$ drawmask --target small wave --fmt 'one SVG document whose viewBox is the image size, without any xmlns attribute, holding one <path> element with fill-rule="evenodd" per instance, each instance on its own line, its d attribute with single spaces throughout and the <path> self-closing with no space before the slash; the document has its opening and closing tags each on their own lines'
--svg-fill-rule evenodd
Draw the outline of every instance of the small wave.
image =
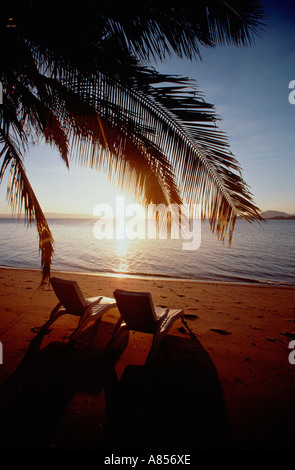
<svg viewBox="0 0 295 470">
<path fill-rule="evenodd" d="M 141 240 L 118 244 L 115 240 L 105 241 L 100 244 L 94 239 L 90 224 L 75 220 L 70 223 L 61 219 L 52 222 L 55 240 L 55 250 L 52 271 L 142 278 L 198 281 L 295 287 L 295 256 L 294 252 L 295 230 L 294 221 L 290 227 L 289 222 L 270 224 L 267 231 L 259 232 L 257 227 L 250 226 L 246 232 L 242 229 L 242 225 L 238 223 L 232 245 L 230 249 L 204 230 L 202 232 L 202 241 L 200 249 L 190 252 L 181 250 L 176 242 Z M 35 232 L 28 232 L 23 226 L 5 218 L 0 224 L 0 266 L 17 268 L 41 270 Z"/>
<path fill-rule="evenodd" d="M 242 278 L 226 276 L 222 277 L 206 276 L 201 276 L 197 277 L 193 276 L 174 276 L 165 274 L 157 273 L 133 272 L 127 272 L 111 270 L 110 271 L 96 270 L 85 270 L 81 269 L 73 270 L 60 267 L 59 269 L 52 269 L 56 272 L 75 274 L 94 275 L 112 277 L 119 277 L 140 279 L 153 280 L 189 281 L 194 282 L 206 282 L 210 283 L 233 284 L 259 285 L 283 287 L 295 287 L 294 283 L 275 281 L 258 280 L 254 279 Z M 23 266 L 5 265 L 1 264 L 0 268 L 8 269 L 12 268 L 15 269 L 26 270 L 41 271 L 41 268 L 38 268 L 30 266 Z"/>
</svg>

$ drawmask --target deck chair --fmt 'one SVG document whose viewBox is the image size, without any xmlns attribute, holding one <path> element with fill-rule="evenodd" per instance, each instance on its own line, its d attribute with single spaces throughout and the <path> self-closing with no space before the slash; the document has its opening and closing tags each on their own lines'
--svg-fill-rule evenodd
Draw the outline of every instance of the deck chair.
<svg viewBox="0 0 295 470">
<path fill-rule="evenodd" d="M 152 300 L 151 294 L 146 292 L 131 292 L 118 289 L 114 291 L 114 295 L 120 315 L 120 317 L 114 329 L 112 343 L 116 339 L 122 327 L 126 327 L 130 330 L 140 331 L 146 333 L 153 334 L 153 342 L 147 358 L 147 362 L 151 361 L 154 357 L 161 340 L 168 332 L 173 323 L 179 318 L 183 321 L 184 312 L 180 309 L 174 309 L 155 307 Z"/>
<path fill-rule="evenodd" d="M 114 299 L 102 296 L 85 299 L 76 281 L 65 280 L 53 277 L 50 282 L 59 301 L 52 311 L 49 320 L 41 327 L 41 331 L 45 331 L 55 321 L 63 314 L 68 314 L 78 316 L 79 320 L 77 327 L 71 336 L 71 339 L 75 339 L 90 321 L 97 320 L 107 311 L 111 308 L 116 307 L 116 302 Z"/>
</svg>

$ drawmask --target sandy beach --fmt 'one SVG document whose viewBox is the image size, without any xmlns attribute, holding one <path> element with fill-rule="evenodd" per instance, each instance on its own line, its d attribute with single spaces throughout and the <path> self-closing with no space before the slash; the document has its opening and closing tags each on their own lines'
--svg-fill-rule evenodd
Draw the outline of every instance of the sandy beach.
<svg viewBox="0 0 295 470">
<path fill-rule="evenodd" d="M 274 286 L 152 279 L 148 280 L 66 273 L 51 273 L 59 277 L 77 280 L 85 297 L 104 295 L 112 298 L 116 288 L 151 292 L 155 305 L 185 309 L 185 324 L 178 320 L 161 344 L 154 364 L 144 365 L 153 338 L 147 334 L 124 331 L 110 350 L 105 350 L 119 315 L 116 307 L 105 314 L 99 322 L 90 325 L 73 344 L 68 341 L 77 324 L 77 317 L 65 316 L 58 319 L 46 334 L 39 334 L 39 329 L 47 319 L 57 300 L 52 288 L 39 289 L 40 275 L 38 271 L 0 268 L 1 302 L 0 339 L 3 349 L 3 362 L 0 366 L 0 387 L 1 449 L 90 449 L 105 450 L 134 449 L 151 450 L 184 449 L 188 452 L 198 449 L 294 449 L 295 406 L 294 402 L 295 368 L 289 361 L 289 343 L 295 335 L 295 288 Z"/>
</svg>

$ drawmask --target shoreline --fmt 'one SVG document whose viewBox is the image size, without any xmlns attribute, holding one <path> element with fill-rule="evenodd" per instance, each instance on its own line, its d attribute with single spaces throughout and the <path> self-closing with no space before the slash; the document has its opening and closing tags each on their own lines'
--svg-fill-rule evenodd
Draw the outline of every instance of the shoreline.
<svg viewBox="0 0 295 470">
<path fill-rule="evenodd" d="M 295 288 L 295 284 L 278 281 L 248 280 L 237 279 L 227 280 L 220 279 L 202 278 L 176 277 L 167 275 L 138 273 L 102 272 L 92 272 L 72 271 L 68 271 L 56 269 L 53 269 L 52 272 L 63 274 L 67 275 L 67 274 L 80 276 L 81 275 L 106 277 L 115 278 L 134 279 L 167 281 L 190 282 L 201 283 L 233 285 L 243 285 L 267 287 L 286 287 Z M 0 265 L 0 269 L 24 270 L 25 271 L 41 272 L 40 268 L 36 268 L 20 267 Z"/>
<path fill-rule="evenodd" d="M 294 433 L 295 407 L 294 403 L 295 367 L 288 360 L 291 337 L 295 334 L 295 288 L 291 287 L 182 280 L 140 279 L 55 272 L 51 274 L 77 281 L 85 297 L 101 295 L 112 297 L 116 288 L 150 292 L 155 305 L 184 309 L 186 327 L 178 320 L 161 343 L 156 369 L 151 377 L 144 365 L 151 342 L 151 335 L 136 332 L 124 333 L 113 351 L 108 355 L 105 349 L 118 318 L 117 308 L 106 313 L 97 327 L 93 324 L 83 333 L 74 350 L 68 349 L 69 339 L 77 324 L 77 317 L 66 315 L 59 318 L 41 339 L 38 334 L 39 329 L 49 317 L 50 312 L 57 302 L 54 292 L 50 287 L 39 288 L 41 277 L 40 270 L 0 268 L 0 340 L 3 346 L 3 363 L 0 367 L 0 421 L 11 427 L 12 448 L 20 448 L 33 430 L 33 422 L 38 421 L 37 439 L 44 444 L 45 424 L 54 420 L 49 448 L 67 449 L 104 448 L 102 442 L 109 424 L 110 413 L 115 422 L 112 427 L 111 440 L 118 425 L 117 416 L 125 426 L 142 416 L 141 421 L 120 435 L 128 437 L 137 430 L 136 439 L 140 437 L 139 427 L 142 423 L 144 434 L 151 409 L 138 411 L 137 397 L 150 390 L 147 401 L 153 396 L 165 396 L 165 401 L 174 398 L 167 409 L 163 424 L 170 422 L 165 432 L 171 437 L 172 428 L 176 435 L 190 439 L 185 429 L 190 429 L 193 421 L 193 441 L 189 445 L 192 449 L 199 441 L 198 436 L 208 432 L 208 440 L 203 444 L 213 448 L 224 433 L 225 422 L 229 420 L 235 443 L 229 448 L 253 449 L 294 449 Z M 108 387 L 98 385 L 106 358 L 113 362 L 121 399 L 109 402 Z M 152 437 L 160 426 L 159 414 L 155 417 L 157 424 L 151 431 Z M 9 434 L 3 423 L 2 432 L 7 441 Z M 14 434 L 19 425 L 22 432 L 18 440 Z M 116 408 L 124 395 L 125 408 Z M 128 415 L 123 418 L 120 414 L 126 409 Z M 47 417 L 39 424 L 38 416 Z M 216 441 L 212 442 L 212 434 L 216 433 Z M 137 386 L 142 392 L 134 395 Z M 117 413 L 111 414 L 114 404 Z M 21 411 L 24 419 L 20 426 Z M 58 383 L 58 391 L 52 388 Z M 130 436 L 129 450 L 133 441 Z M 49 393 L 49 402 L 44 398 Z M 61 411 L 56 417 L 56 409 Z"/>
</svg>

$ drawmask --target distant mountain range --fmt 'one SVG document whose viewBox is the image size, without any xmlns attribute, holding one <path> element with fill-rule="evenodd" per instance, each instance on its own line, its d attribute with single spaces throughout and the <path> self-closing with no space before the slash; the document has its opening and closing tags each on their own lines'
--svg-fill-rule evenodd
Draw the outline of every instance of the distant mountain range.
<svg viewBox="0 0 295 470">
<path fill-rule="evenodd" d="M 270 220 L 295 220 L 295 214 L 288 214 L 284 212 L 269 210 L 264 212 L 263 211 L 260 215 L 265 219 Z"/>
<path fill-rule="evenodd" d="M 260 214 L 264 219 L 269 220 L 295 220 L 295 214 L 289 214 L 285 212 L 270 210 L 262 212 Z M 80 214 L 72 214 L 58 213 L 54 213 L 50 212 L 52 213 L 47 213 L 45 214 L 48 219 L 57 218 L 63 218 L 61 219 L 70 218 L 75 218 L 84 219 L 82 218 L 92 219 L 93 217 L 92 215 Z M 0 218 L 11 218 L 11 214 L 0 214 Z"/>
</svg>

